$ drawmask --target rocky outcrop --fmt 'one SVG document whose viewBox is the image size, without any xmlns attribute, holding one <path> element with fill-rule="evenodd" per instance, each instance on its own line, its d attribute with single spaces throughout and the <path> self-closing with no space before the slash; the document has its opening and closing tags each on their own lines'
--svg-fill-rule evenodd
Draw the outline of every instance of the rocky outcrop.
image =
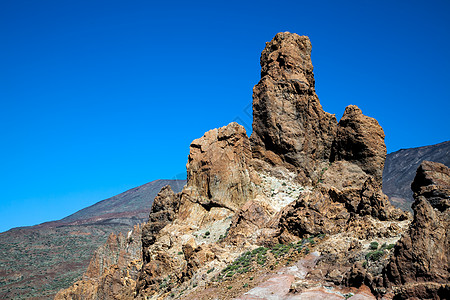
<svg viewBox="0 0 450 300">
<path fill-rule="evenodd" d="M 341 160 L 350 162 L 359 166 L 366 173 L 374 177 L 378 185 L 382 185 L 382 175 L 386 154 L 386 147 L 384 141 L 385 135 L 383 130 L 376 120 L 362 114 L 361 110 L 356 105 L 351 105 L 346 108 L 343 116 L 339 122 L 337 132 L 332 151 L 331 161 L 336 161 Z"/>
<path fill-rule="evenodd" d="M 392 253 L 393 244 L 398 240 L 409 224 L 408 216 L 393 208 L 381 190 L 381 174 L 386 154 L 383 130 L 374 119 L 364 116 L 357 106 L 348 106 L 339 124 L 334 116 L 323 111 L 314 89 L 314 76 L 310 57 L 311 45 L 308 38 L 286 32 L 277 34 L 271 42 L 267 43 L 261 57 L 261 80 L 254 88 L 254 120 L 252 137 L 248 138 L 243 127 L 235 123 L 209 131 L 191 143 L 187 166 L 187 184 L 181 193 L 175 194 L 168 188 L 163 188 L 154 201 L 148 223 L 143 230 L 143 266 L 139 273 L 135 291 L 136 299 L 183 299 L 203 299 L 211 291 L 228 291 L 226 298 L 238 297 L 237 289 L 247 289 L 254 279 L 262 284 L 264 276 L 282 265 L 303 278 L 291 291 L 289 280 L 283 283 L 283 294 L 307 294 L 310 287 L 351 284 L 382 286 L 383 280 L 381 272 Z M 434 206 L 446 209 L 440 197 L 442 188 L 421 188 L 417 191 L 432 200 Z M 318 250 L 308 262 L 302 259 L 314 249 Z M 345 286 L 338 294 L 344 299 Z M 437 183 L 427 177 L 421 181 L 432 182 Z M 251 277 L 244 283 L 246 276 L 251 273 Z M 237 285 L 228 285 L 233 280 Z"/>
<path fill-rule="evenodd" d="M 450 169 L 443 164 L 427 161 L 423 161 L 417 171 L 416 176 L 411 185 L 411 188 L 416 198 L 421 197 L 425 197 L 432 207 L 437 209 L 441 212 L 447 211 L 450 206 Z"/>
<path fill-rule="evenodd" d="M 74 285 L 66 289 L 59 291 L 55 298 L 56 300 L 69 299 L 89 300 L 94 299 L 98 300 L 115 299 L 130 299 L 136 286 L 137 277 L 142 264 L 141 258 L 142 252 L 141 235 L 142 233 L 140 225 L 136 225 L 125 237 L 122 233 L 116 234 L 112 233 L 105 244 L 97 249 L 92 258 L 88 268 L 84 275 L 82 280 L 77 281 Z"/>
<path fill-rule="evenodd" d="M 236 212 L 245 202 L 252 198 L 251 172 L 249 168 L 251 157 L 251 152 L 250 143 L 245 130 L 243 126 L 233 122 L 226 126 L 206 132 L 203 137 L 193 141 L 190 146 L 190 152 L 187 164 L 187 177 L 188 181 L 186 190 L 191 190 L 196 201 L 208 210 L 212 207 L 224 207 Z"/>
<path fill-rule="evenodd" d="M 164 275 L 171 272 L 173 267 L 172 257 L 166 253 L 163 249 L 157 248 L 156 252 L 152 247 L 158 239 L 160 231 L 167 225 L 173 222 L 179 209 L 180 201 L 180 194 L 175 194 L 169 186 L 164 186 L 155 198 L 151 210 L 148 223 L 143 227 L 142 234 L 142 243 L 143 265 L 138 280 L 137 289 L 139 290 L 160 284 Z"/>
<path fill-rule="evenodd" d="M 324 170 L 320 180 L 320 184 L 310 193 L 304 193 L 295 201 L 283 209 L 279 222 L 284 231 L 302 237 L 307 235 L 328 234 L 335 234 L 344 231 L 353 230 L 351 220 L 358 217 L 370 216 L 379 220 L 404 220 L 408 219 L 408 214 L 392 207 L 388 200 L 387 196 L 382 193 L 376 179 L 362 170 L 358 165 L 345 161 L 336 161 Z"/>
<path fill-rule="evenodd" d="M 395 248 L 395 253 L 385 271 L 386 285 L 393 289 L 398 299 L 407 299 L 415 297 L 422 299 L 443 299 L 450 294 L 450 273 L 449 269 L 450 247 L 450 210 L 448 205 L 450 197 L 450 169 L 441 164 L 425 161 L 418 168 L 416 176 L 412 185 L 415 201 L 413 205 L 414 219 L 408 232 L 398 243 Z"/>
<path fill-rule="evenodd" d="M 150 260 L 149 256 L 148 249 L 156 240 L 157 236 L 161 229 L 174 220 L 176 214 L 178 210 L 180 202 L 180 197 L 173 192 L 170 186 L 164 186 L 155 198 L 149 215 L 149 219 L 147 224 L 145 224 L 142 230 L 143 262 Z"/>
<path fill-rule="evenodd" d="M 313 182 L 317 180 L 321 163 L 329 160 L 332 144 L 335 136 L 337 123 L 335 116 L 324 112 L 315 91 L 315 82 L 311 57 L 311 44 L 308 37 L 285 32 L 276 35 L 271 42 L 267 43 L 261 55 L 261 79 L 253 91 L 253 131 L 251 137 L 254 157 L 265 161 L 273 165 L 283 166 L 298 173 L 300 181 L 307 182 Z"/>
</svg>

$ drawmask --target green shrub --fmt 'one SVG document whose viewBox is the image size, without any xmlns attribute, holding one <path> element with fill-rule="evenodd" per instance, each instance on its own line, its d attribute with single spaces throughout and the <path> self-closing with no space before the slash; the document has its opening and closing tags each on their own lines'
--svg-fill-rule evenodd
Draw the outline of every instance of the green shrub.
<svg viewBox="0 0 450 300">
<path fill-rule="evenodd" d="M 377 261 L 383 256 L 384 252 L 383 250 L 379 250 L 375 251 L 372 251 L 368 253 L 367 252 L 366 259 L 374 261 Z"/>
<path fill-rule="evenodd" d="M 236 273 L 232 271 L 228 273 L 227 272 L 226 277 L 231 277 Z"/>
<path fill-rule="evenodd" d="M 385 242 L 381 247 L 380 249 L 383 250 L 381 249 L 385 249 L 389 250 L 393 248 L 395 248 L 393 247 L 396 245 L 392 244 L 387 245 Z"/>
<path fill-rule="evenodd" d="M 243 286 L 243 288 L 247 288 L 248 287 L 248 283 L 245 283 Z"/>
<path fill-rule="evenodd" d="M 369 248 L 371 250 L 377 250 L 379 245 L 378 242 L 374 241 L 375 242 L 371 242 Z"/>
</svg>

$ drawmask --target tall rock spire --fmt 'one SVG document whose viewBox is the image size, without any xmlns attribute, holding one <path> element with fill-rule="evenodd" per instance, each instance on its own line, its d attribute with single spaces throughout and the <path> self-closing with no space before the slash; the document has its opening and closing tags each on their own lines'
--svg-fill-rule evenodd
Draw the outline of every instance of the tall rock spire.
<svg viewBox="0 0 450 300">
<path fill-rule="evenodd" d="M 286 32 L 276 34 L 271 42 L 267 42 L 261 56 L 261 80 L 253 89 L 253 131 L 251 138 L 254 157 L 266 161 L 273 165 L 282 165 L 291 170 L 295 170 L 305 181 L 317 179 L 321 162 L 329 162 L 332 145 L 336 132 L 337 122 L 335 116 L 324 111 L 315 92 L 315 83 L 311 58 L 311 44 L 308 37 Z"/>
</svg>

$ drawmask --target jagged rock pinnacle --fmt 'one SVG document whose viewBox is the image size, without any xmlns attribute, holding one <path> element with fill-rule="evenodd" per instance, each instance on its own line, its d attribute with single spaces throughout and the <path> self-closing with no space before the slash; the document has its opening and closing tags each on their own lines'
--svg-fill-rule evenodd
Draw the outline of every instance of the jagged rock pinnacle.
<svg viewBox="0 0 450 300">
<path fill-rule="evenodd" d="M 318 178 L 318 171 L 320 163 L 329 160 L 333 140 L 336 132 L 337 122 L 334 115 L 324 112 L 314 89 L 314 82 L 313 67 L 311 61 L 311 44 L 308 37 L 285 32 L 276 35 L 271 42 L 267 43 L 261 57 L 261 80 L 253 89 L 253 132 L 251 136 L 252 146 L 255 158 L 263 160 L 273 165 L 282 165 L 299 173 L 302 181 L 313 181 Z"/>
</svg>

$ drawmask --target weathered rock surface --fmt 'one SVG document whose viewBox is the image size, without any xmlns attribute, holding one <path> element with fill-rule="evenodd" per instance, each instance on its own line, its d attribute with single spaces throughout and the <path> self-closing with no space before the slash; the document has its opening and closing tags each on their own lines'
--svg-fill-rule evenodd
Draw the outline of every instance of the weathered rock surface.
<svg viewBox="0 0 450 300">
<path fill-rule="evenodd" d="M 385 271 L 386 285 L 394 290 L 398 299 L 418 298 L 423 299 L 445 299 L 450 293 L 450 273 L 449 269 L 450 247 L 450 212 L 448 204 L 450 197 L 450 169 L 442 164 L 425 161 L 418 168 L 416 176 L 412 185 L 415 201 L 413 205 L 414 218 L 409 231 L 398 243 L 395 248 L 395 253 Z"/>
<path fill-rule="evenodd" d="M 280 217 L 279 226 L 285 231 L 300 237 L 307 235 L 328 234 L 335 234 L 344 231 L 352 230 L 351 220 L 357 217 L 370 216 L 380 220 L 404 220 L 408 218 L 408 215 L 398 209 L 393 208 L 388 199 L 381 191 L 381 187 L 377 183 L 374 177 L 366 173 L 356 164 L 344 161 L 337 161 L 324 171 L 321 179 L 322 183 L 311 192 L 302 194 L 299 199 L 284 208 Z"/>
<path fill-rule="evenodd" d="M 179 209 L 180 201 L 180 194 L 175 194 L 169 186 L 164 186 L 155 198 L 151 210 L 148 223 L 143 227 L 142 234 L 142 253 L 143 265 L 139 277 L 137 285 L 138 290 L 150 288 L 151 289 L 160 284 L 163 276 L 172 271 L 174 265 L 172 261 L 172 257 L 166 253 L 163 249 L 158 248 L 154 249 L 152 247 L 158 239 L 160 231 L 169 224 L 173 222 Z"/>
<path fill-rule="evenodd" d="M 450 208 L 450 169 L 443 164 L 427 161 L 423 161 L 417 171 L 416 176 L 411 185 L 415 197 L 417 198 L 421 196 L 426 198 L 426 200 L 430 203 L 432 207 L 437 209 L 441 212 L 443 212 Z"/>
<path fill-rule="evenodd" d="M 251 137 L 254 157 L 265 161 L 273 165 L 282 165 L 299 173 L 300 179 L 305 182 L 317 181 L 319 165 L 323 162 L 328 162 L 336 131 L 337 123 L 335 116 L 324 112 L 315 91 L 315 82 L 311 60 L 311 44 L 308 37 L 286 32 L 276 34 L 271 42 L 267 43 L 261 55 L 261 80 L 253 89 L 253 131 Z"/>
<path fill-rule="evenodd" d="M 249 299 L 273 298 L 300 299 L 315 297 L 374 299 L 372 292 L 382 295 L 392 287 L 384 285 L 383 269 L 389 261 L 393 264 L 386 276 L 400 289 L 413 270 L 421 272 L 411 277 L 428 289 L 444 280 L 447 260 L 430 249 L 422 250 L 423 259 L 416 260 L 422 266 L 434 266 L 427 258 L 432 257 L 442 266 L 437 272 L 412 266 L 417 252 L 407 252 L 406 247 L 396 247 L 399 260 L 391 259 L 394 246 L 409 225 L 408 215 L 393 208 L 381 190 L 381 175 L 386 154 L 383 130 L 374 119 L 364 116 L 357 106 L 348 106 L 338 125 L 334 116 L 324 112 L 315 93 L 313 69 L 310 58 L 311 46 L 308 38 L 286 32 L 277 34 L 266 46 L 261 57 L 261 80 L 254 88 L 254 120 L 252 137 L 248 138 L 243 127 L 235 123 L 209 131 L 202 137 L 192 142 L 187 167 L 187 186 L 177 195 L 164 187 L 156 198 L 142 235 L 143 262 L 134 291 L 131 283 L 127 293 L 119 289 L 119 295 L 134 295 L 138 299 L 214 299 L 218 297 Z M 417 176 L 417 208 L 424 207 L 416 214 L 418 238 L 426 239 L 422 225 L 426 223 L 440 241 L 427 239 L 441 254 L 448 245 L 445 236 L 449 221 L 440 215 L 448 211 L 447 191 L 442 187 L 448 173 L 440 167 L 423 165 L 423 177 Z M 406 235 L 403 243 L 412 247 L 416 242 L 411 234 L 409 244 Z"/>
<path fill-rule="evenodd" d="M 56 300 L 63 299 L 72 299 L 87 300 L 96 299 L 100 300 L 113 299 L 130 299 L 133 295 L 139 271 L 141 267 L 142 244 L 141 243 L 141 226 L 137 225 L 125 236 L 120 233 L 116 235 L 112 233 L 105 244 L 96 250 L 91 260 L 88 268 L 82 279 L 78 281 L 72 286 L 64 290 L 59 291 L 55 297 Z"/>
<path fill-rule="evenodd" d="M 384 141 L 385 135 L 383 130 L 376 120 L 362 114 L 361 110 L 356 105 L 351 105 L 346 108 L 343 116 L 339 122 L 336 137 L 333 146 L 331 161 L 344 160 L 356 164 L 366 173 L 375 177 L 377 184 L 382 185 L 382 175 L 386 154 L 386 147 Z"/>
<path fill-rule="evenodd" d="M 249 167 L 251 156 L 251 152 L 250 143 L 244 127 L 234 122 L 226 126 L 206 132 L 203 137 L 193 141 L 190 146 L 190 152 L 187 164 L 187 174 L 188 182 L 185 191 L 189 191 L 192 196 L 191 199 L 202 205 L 207 211 L 212 207 L 224 207 L 233 211 L 237 211 L 247 200 L 252 198 L 251 174 Z"/>
<path fill-rule="evenodd" d="M 180 197 L 173 192 L 170 186 L 164 186 L 155 198 L 150 212 L 149 217 L 148 223 L 144 225 L 142 232 L 143 260 L 148 262 L 149 258 L 148 249 L 156 240 L 157 236 L 161 229 L 174 220 L 176 214 L 178 210 L 180 202 Z"/>
</svg>

